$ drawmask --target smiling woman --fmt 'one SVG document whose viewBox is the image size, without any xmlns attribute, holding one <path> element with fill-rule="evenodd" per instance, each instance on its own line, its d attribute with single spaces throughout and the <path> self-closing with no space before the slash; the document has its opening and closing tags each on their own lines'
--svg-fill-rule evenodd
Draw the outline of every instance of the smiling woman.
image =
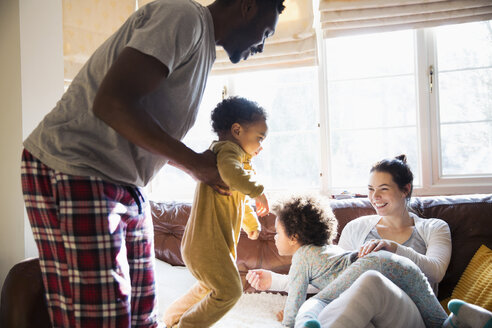
<svg viewBox="0 0 492 328">
<path fill-rule="evenodd" d="M 437 293 L 437 285 L 442 279 L 449 263 L 451 252 L 451 238 L 448 225 L 440 219 L 432 219 L 424 220 L 409 211 L 408 202 L 411 196 L 413 187 L 413 175 L 406 161 L 406 155 L 401 155 L 395 158 L 379 161 L 371 167 L 368 188 L 369 199 L 377 214 L 358 218 L 347 225 L 342 232 L 339 243 L 342 248 L 352 250 L 359 250 L 359 256 L 364 256 L 374 251 L 385 250 L 408 258 L 415 262 L 430 281 L 435 293 Z"/>
</svg>

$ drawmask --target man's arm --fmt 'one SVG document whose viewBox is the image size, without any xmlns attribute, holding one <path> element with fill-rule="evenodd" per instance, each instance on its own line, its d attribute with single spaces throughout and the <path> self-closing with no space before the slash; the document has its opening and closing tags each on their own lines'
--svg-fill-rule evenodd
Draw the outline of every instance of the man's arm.
<svg viewBox="0 0 492 328">
<path fill-rule="evenodd" d="M 157 59 L 132 48 L 128 47 L 123 49 L 107 73 L 99 88 L 94 101 L 93 108 L 94 115 L 103 121 L 132 143 L 153 153 L 165 156 L 176 166 L 180 168 L 196 179 L 210 185 L 216 190 L 227 188 L 220 178 L 216 166 L 215 157 L 206 152 L 201 154 L 193 151 L 180 141 L 175 139 L 165 132 L 139 104 L 140 99 L 154 90 L 168 74 L 168 68 Z"/>
</svg>

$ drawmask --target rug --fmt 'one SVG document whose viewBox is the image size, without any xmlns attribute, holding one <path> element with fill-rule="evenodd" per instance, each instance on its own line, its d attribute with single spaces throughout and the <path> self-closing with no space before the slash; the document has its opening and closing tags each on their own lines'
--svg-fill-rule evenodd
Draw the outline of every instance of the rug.
<svg viewBox="0 0 492 328">
<path fill-rule="evenodd" d="M 264 293 L 251 293 L 243 294 L 237 304 L 217 323 L 212 327 L 217 328 L 273 328 L 282 327 L 281 323 L 276 318 L 276 314 L 284 307 L 286 296 L 268 293 L 262 292 Z"/>
<path fill-rule="evenodd" d="M 215 328 L 282 328 L 281 323 L 276 318 L 276 314 L 283 309 L 285 303 L 286 297 L 282 295 L 262 292 L 263 293 L 247 293 L 243 294 L 236 305 L 218 322 L 212 327 Z M 158 320 L 159 322 L 159 328 L 166 328 L 162 322 L 162 315 L 160 315 Z"/>
<path fill-rule="evenodd" d="M 261 293 L 247 293 L 243 294 L 236 305 L 218 322 L 212 328 L 281 328 L 282 324 L 276 320 L 276 313 L 283 309 L 287 297 L 282 295 L 263 292 Z M 164 327 L 162 319 L 165 309 L 176 299 L 187 291 L 196 281 L 189 271 L 185 267 L 173 266 L 157 259 L 155 265 L 156 273 L 155 278 L 158 303 L 157 312 L 157 317 L 160 328 Z"/>
</svg>

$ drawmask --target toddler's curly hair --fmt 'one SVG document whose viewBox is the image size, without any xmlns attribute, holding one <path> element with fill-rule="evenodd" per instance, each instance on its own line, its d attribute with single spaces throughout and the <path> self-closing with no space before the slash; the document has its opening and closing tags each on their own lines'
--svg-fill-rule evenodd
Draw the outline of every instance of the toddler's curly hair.
<svg viewBox="0 0 492 328">
<path fill-rule="evenodd" d="M 338 227 L 338 223 L 328 202 L 319 197 L 312 195 L 295 195 L 286 200 L 278 202 L 273 206 L 272 210 L 283 225 L 286 233 L 289 237 L 295 236 L 302 245 L 312 244 L 316 246 L 322 246 L 328 244 L 332 244 L 333 240 L 336 236 Z"/>
<path fill-rule="evenodd" d="M 217 105 L 211 114 L 212 129 L 219 135 L 229 130 L 234 123 L 245 124 L 256 122 L 262 119 L 265 120 L 267 116 L 265 110 L 255 102 L 241 97 L 234 96 L 225 99 Z"/>
</svg>

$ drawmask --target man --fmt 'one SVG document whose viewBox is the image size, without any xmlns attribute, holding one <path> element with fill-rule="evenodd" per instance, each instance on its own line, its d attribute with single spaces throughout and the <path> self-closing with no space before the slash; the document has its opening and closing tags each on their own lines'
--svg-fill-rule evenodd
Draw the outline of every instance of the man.
<svg viewBox="0 0 492 328">
<path fill-rule="evenodd" d="M 148 204 L 141 190 L 167 162 L 180 168 L 196 179 L 212 186 L 216 191 L 227 194 L 227 188 L 220 178 L 212 152 L 196 153 L 179 141 L 193 125 L 209 72 L 215 59 L 215 46 L 220 44 L 225 49 L 234 64 L 263 49 L 265 39 L 274 33 L 278 18 L 283 9 L 283 0 L 217 0 L 206 8 L 190 0 L 157 0 L 143 7 L 135 13 L 107 40 L 98 48 L 81 70 L 56 106 L 25 141 L 22 163 L 22 182 L 27 211 L 39 251 L 49 312 L 54 327 L 157 327 L 153 311 L 155 300 L 153 268 L 153 246 L 152 223 Z"/>
</svg>

